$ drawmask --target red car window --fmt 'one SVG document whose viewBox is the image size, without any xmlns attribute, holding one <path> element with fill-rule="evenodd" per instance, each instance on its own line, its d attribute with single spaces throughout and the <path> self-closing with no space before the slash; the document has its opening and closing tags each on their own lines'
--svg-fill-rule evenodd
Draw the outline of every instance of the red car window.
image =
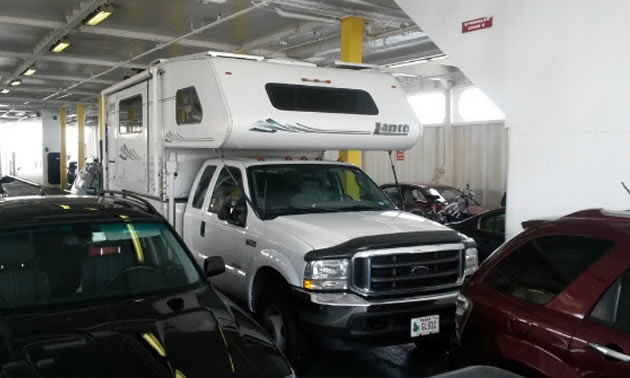
<svg viewBox="0 0 630 378">
<path fill-rule="evenodd" d="M 623 276 L 616 280 L 601 298 L 592 311 L 590 317 L 596 320 L 628 332 L 630 332 L 630 271 L 627 271 Z"/>
<path fill-rule="evenodd" d="M 543 305 L 548 303 L 568 286 L 592 264 L 613 247 L 614 241 L 594 238 L 573 236 L 544 236 L 528 242 L 508 255 L 495 266 L 484 279 L 484 285 L 508 295 L 536 304 Z"/>
</svg>

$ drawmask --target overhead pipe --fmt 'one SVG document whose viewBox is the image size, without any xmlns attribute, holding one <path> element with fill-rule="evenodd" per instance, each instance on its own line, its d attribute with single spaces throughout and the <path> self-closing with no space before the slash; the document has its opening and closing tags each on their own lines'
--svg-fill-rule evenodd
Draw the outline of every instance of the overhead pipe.
<svg viewBox="0 0 630 378">
<path fill-rule="evenodd" d="M 246 14 L 258 8 L 259 7 L 253 5 L 249 7 L 219 19 L 209 24 L 203 26 L 181 36 L 170 40 L 170 41 L 160 44 L 155 47 L 137 55 L 106 70 L 92 76 L 44 98 L 44 100 L 47 100 L 76 87 L 89 82 L 95 79 L 105 75 L 138 59 L 164 49 L 169 46 L 189 37 L 210 29 L 238 17 Z"/>
<path fill-rule="evenodd" d="M 381 32 L 377 33 L 371 33 L 371 28 L 367 28 L 365 35 L 367 40 L 371 41 L 383 39 L 394 36 L 403 35 L 413 32 L 421 31 L 417 25 L 405 25 L 395 29 Z"/>
<path fill-rule="evenodd" d="M 338 24 L 339 19 L 333 18 L 329 18 L 309 15 L 286 11 L 279 8 L 274 9 L 278 15 L 285 18 L 299 19 L 301 20 L 314 21 L 324 23 Z"/>
</svg>

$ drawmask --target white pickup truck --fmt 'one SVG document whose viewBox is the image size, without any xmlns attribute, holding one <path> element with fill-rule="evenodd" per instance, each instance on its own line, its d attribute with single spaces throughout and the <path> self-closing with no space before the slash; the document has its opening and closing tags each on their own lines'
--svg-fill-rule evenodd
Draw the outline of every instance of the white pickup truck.
<svg viewBox="0 0 630 378">
<path fill-rule="evenodd" d="M 411 148 L 421 134 L 421 127 L 394 77 L 377 71 L 317 67 L 303 63 L 268 60 L 259 57 L 210 53 L 157 62 L 151 69 L 104 91 L 107 137 L 103 152 L 105 190 L 129 190 L 154 202 L 180 234 L 200 261 L 213 254 L 224 257 L 226 273 L 213 279 L 214 285 L 242 303 L 259 316 L 261 323 L 297 367 L 307 359 L 309 345 L 341 349 L 415 341 L 421 344 L 446 340 L 453 330 L 456 294 L 466 278 L 477 269 L 477 250 L 472 240 L 435 222 L 397 210 L 390 200 L 360 168 L 344 162 L 322 160 L 324 150 L 351 149 L 394 150 Z"/>
</svg>

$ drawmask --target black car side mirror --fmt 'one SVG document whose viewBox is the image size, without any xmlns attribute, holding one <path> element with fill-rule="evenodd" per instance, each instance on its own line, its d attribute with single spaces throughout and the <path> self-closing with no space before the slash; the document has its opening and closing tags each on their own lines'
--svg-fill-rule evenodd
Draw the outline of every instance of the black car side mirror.
<svg viewBox="0 0 630 378">
<path fill-rule="evenodd" d="M 13 182 L 15 179 L 9 176 L 4 176 L 0 178 L 0 184 L 5 184 Z"/>
<path fill-rule="evenodd" d="M 207 277 L 211 277 L 216 276 L 225 272 L 225 264 L 223 258 L 220 256 L 209 256 L 204 261 L 204 272 Z"/>
</svg>

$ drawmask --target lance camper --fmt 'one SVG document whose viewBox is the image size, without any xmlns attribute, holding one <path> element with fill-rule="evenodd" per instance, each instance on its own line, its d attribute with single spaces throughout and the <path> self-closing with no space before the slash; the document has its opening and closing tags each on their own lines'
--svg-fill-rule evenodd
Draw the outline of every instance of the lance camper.
<svg viewBox="0 0 630 378">
<path fill-rule="evenodd" d="M 153 202 L 177 230 L 201 263 L 211 255 L 223 256 L 227 272 L 212 279 L 215 286 L 247 306 L 297 367 L 306 361 L 310 345 L 339 349 L 410 342 L 428 343 L 446 340 L 454 330 L 455 304 L 459 288 L 478 266 L 474 241 L 430 220 L 400 211 L 360 168 L 342 161 L 323 160 L 324 150 L 352 149 L 369 150 L 405 150 L 413 146 L 421 134 L 421 126 L 394 77 L 378 71 L 317 67 L 311 64 L 228 54 L 209 53 L 155 62 L 149 70 L 103 91 L 106 110 L 106 142 L 103 150 L 104 184 L 107 190 L 128 190 Z"/>
</svg>

